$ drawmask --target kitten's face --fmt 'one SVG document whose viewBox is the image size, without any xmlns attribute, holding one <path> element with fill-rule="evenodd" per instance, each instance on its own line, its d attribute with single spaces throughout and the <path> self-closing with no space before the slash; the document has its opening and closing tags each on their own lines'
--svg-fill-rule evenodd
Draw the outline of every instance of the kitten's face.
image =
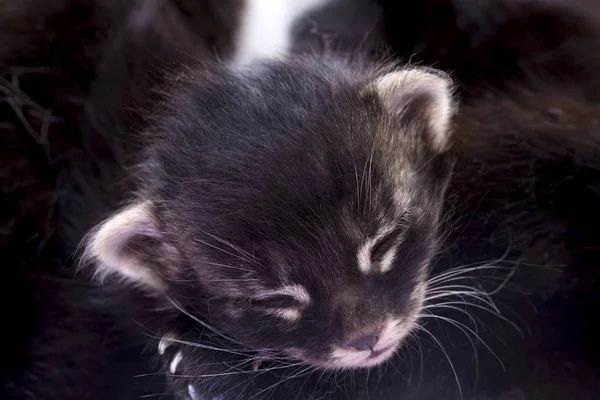
<svg viewBox="0 0 600 400">
<path fill-rule="evenodd" d="M 211 85 L 191 82 L 187 94 L 177 101 L 177 118 L 167 118 L 159 129 L 161 137 L 151 151 L 148 169 L 144 215 L 151 216 L 156 232 L 134 243 L 146 247 L 143 253 L 152 255 L 163 268 L 158 286 L 165 288 L 186 308 L 229 337 L 258 352 L 276 351 L 323 368 L 360 368 L 374 366 L 389 358 L 416 323 L 424 301 L 428 267 L 436 247 L 439 210 L 450 166 L 432 140 L 428 98 L 407 99 L 402 114 L 393 116 L 376 86 L 329 70 L 313 70 L 315 66 L 295 67 L 283 65 L 266 71 L 252 84 L 233 75 L 213 78 Z"/>
<path fill-rule="evenodd" d="M 436 211 L 417 204 L 395 202 L 391 189 L 375 183 L 380 172 L 374 162 L 363 178 L 361 170 L 334 171 L 314 165 L 316 179 L 298 176 L 298 171 L 290 168 L 289 176 L 284 176 L 291 184 L 288 191 L 265 186 L 265 190 L 244 191 L 244 198 L 236 198 L 227 213 L 212 217 L 194 217 L 195 209 L 203 199 L 189 197 L 190 206 L 178 207 L 177 214 L 190 217 L 190 223 L 180 219 L 173 231 L 189 233 L 179 247 L 189 262 L 181 279 L 195 282 L 184 291 L 192 296 L 202 293 L 209 301 L 204 315 L 210 315 L 210 323 L 226 334 L 254 349 L 275 349 L 316 365 L 332 368 L 352 368 L 376 365 L 389 357 L 415 324 L 423 302 L 428 264 L 436 243 Z M 297 193 L 293 182 L 300 178 L 313 189 Z"/>
<path fill-rule="evenodd" d="M 201 239 L 228 252 L 237 253 L 248 261 L 221 255 L 219 250 L 203 249 L 205 254 L 212 254 L 211 261 L 245 269 L 242 273 L 216 268 L 207 274 L 205 265 L 197 272 L 199 281 L 214 279 L 232 282 L 231 286 L 218 285 L 204 288 L 210 293 L 212 322 L 220 329 L 255 349 L 278 349 L 293 357 L 327 368 L 353 368 L 374 366 L 390 357 L 415 324 L 423 303 L 428 264 L 436 242 L 435 217 L 408 206 L 402 211 L 392 206 L 379 218 L 367 212 L 368 218 L 364 217 L 358 208 L 348 212 L 354 207 L 341 201 L 328 205 L 305 220 L 281 221 L 284 229 L 274 220 L 271 236 L 251 242 L 246 246 L 235 244 L 244 254 L 218 241 L 211 241 L 205 236 Z M 243 234 L 254 237 L 255 231 L 251 229 Z M 375 201 L 381 212 L 387 207 Z M 311 204 L 317 210 L 320 204 Z"/>
</svg>

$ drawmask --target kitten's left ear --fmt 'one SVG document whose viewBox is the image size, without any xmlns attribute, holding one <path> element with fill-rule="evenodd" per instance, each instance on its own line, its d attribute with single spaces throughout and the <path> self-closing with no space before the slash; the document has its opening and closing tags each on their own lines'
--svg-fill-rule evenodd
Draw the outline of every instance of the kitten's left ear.
<svg viewBox="0 0 600 400">
<path fill-rule="evenodd" d="M 96 275 L 102 277 L 109 275 L 117 276 L 141 287 L 161 292 L 165 287 L 166 279 L 175 274 L 177 265 L 173 264 L 179 259 L 177 251 L 165 238 L 158 225 L 153 211 L 153 205 L 149 200 L 131 206 L 114 215 L 99 225 L 97 229 L 88 236 L 83 261 L 93 261 Z"/>
<path fill-rule="evenodd" d="M 402 123 L 425 128 L 426 139 L 434 152 L 443 151 L 447 146 L 451 131 L 450 127 L 455 108 L 452 82 L 448 76 L 440 71 L 432 69 L 420 69 L 416 68 L 392 72 L 375 79 L 375 89 L 385 109 Z"/>
</svg>

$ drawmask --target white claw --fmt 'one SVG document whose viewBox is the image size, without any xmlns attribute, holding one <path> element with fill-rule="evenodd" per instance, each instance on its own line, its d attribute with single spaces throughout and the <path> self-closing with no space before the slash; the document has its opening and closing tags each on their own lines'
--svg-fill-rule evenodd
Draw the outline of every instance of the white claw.
<svg viewBox="0 0 600 400">
<path fill-rule="evenodd" d="M 195 389 L 190 383 L 188 386 L 188 393 L 191 399 L 192 400 L 203 400 L 203 397 L 200 396 Z"/>
<path fill-rule="evenodd" d="M 170 364 L 169 369 L 169 370 L 171 374 L 175 374 L 178 365 L 181 361 L 183 357 L 181 351 L 178 351 L 175 355 Z"/>
<path fill-rule="evenodd" d="M 172 334 L 168 333 L 163 336 L 158 345 L 158 353 L 163 356 L 166 350 L 172 343 L 176 338 Z"/>
</svg>

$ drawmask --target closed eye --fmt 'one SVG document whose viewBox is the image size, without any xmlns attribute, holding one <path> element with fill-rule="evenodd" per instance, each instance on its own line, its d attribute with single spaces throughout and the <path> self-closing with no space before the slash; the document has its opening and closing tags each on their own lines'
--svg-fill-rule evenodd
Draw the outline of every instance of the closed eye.
<svg viewBox="0 0 600 400">
<path fill-rule="evenodd" d="M 265 308 L 275 309 L 296 308 L 300 308 L 301 304 L 294 298 L 290 296 L 279 295 L 266 298 L 256 299 L 250 300 L 251 304 L 258 307 Z"/>
<path fill-rule="evenodd" d="M 284 296 L 280 295 L 262 299 L 253 299 L 249 302 L 261 311 L 267 314 L 276 316 L 289 322 L 294 322 L 301 318 L 303 305 L 294 298 L 289 296 Z"/>
<path fill-rule="evenodd" d="M 378 241 L 374 246 L 371 253 L 371 263 L 380 263 L 383 261 L 393 248 L 397 246 L 405 229 L 404 227 L 397 227 L 391 231 Z"/>
</svg>

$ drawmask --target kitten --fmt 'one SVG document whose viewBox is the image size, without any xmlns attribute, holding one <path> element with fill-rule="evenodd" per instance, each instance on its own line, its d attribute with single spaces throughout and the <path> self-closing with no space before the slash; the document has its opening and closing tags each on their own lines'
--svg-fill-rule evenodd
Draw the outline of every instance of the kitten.
<svg viewBox="0 0 600 400">
<path fill-rule="evenodd" d="M 448 155 L 453 111 L 452 85 L 447 75 L 432 69 L 378 65 L 328 54 L 285 60 L 286 40 L 230 67 L 193 71 L 180 77 L 147 139 L 148 148 L 140 167 L 140 188 L 131 204 L 99 225 L 87 238 L 86 259 L 95 261 L 98 277 L 117 276 L 142 288 L 171 305 L 156 331 L 166 333 L 156 345 L 175 388 L 193 398 L 201 395 L 267 396 L 287 374 L 277 375 L 277 369 L 301 376 L 313 367 L 323 371 L 371 368 L 389 360 L 418 326 L 425 309 L 431 265 L 440 242 L 440 217 L 454 154 L 463 162 L 450 199 L 459 210 L 473 209 L 472 198 L 481 199 L 482 180 L 475 181 L 472 194 L 460 186 L 489 172 L 484 167 L 478 175 L 468 165 L 475 150 L 463 161 L 461 148 L 469 148 L 469 141 Z M 519 204 L 532 213 L 521 221 L 523 227 L 541 216 L 545 222 L 536 228 L 546 246 L 569 235 L 561 212 L 536 210 L 538 198 L 533 202 Z M 518 236 L 510 258 L 538 261 L 540 257 L 527 248 L 538 244 L 528 235 Z M 469 126 L 488 109 L 472 106 L 459 119 L 459 138 L 475 129 Z M 256 379 L 260 384 L 237 392 L 237 374 L 272 373 L 274 378 Z M 522 176 L 529 176 L 513 164 L 510 152 L 499 146 L 503 158 L 490 166 L 508 165 Z M 533 135 L 535 144 L 553 140 L 549 133 L 539 137 L 526 128 L 522 135 Z M 489 237 L 495 241 L 492 254 L 506 243 L 496 230 Z M 584 142 L 594 121 L 583 118 L 581 132 Z M 566 261 L 563 253 L 547 255 L 539 261 Z M 503 99 L 521 104 L 525 96 L 518 94 Z M 485 254 L 482 247 L 467 254 L 478 259 Z M 544 89 L 532 96 L 544 105 Z M 546 232 L 550 220 L 556 220 L 555 231 Z M 536 156 L 552 165 L 553 157 Z M 478 236 L 472 227 L 466 237 Z M 502 215 L 506 222 L 514 211 Z M 494 221 L 494 210 L 485 219 Z M 468 246 L 460 235 L 454 239 Z M 561 138 L 567 127 L 559 128 Z M 579 151 L 579 140 L 572 145 Z"/>
<path fill-rule="evenodd" d="M 313 353 L 322 354 L 321 347 L 333 336 L 363 330 L 346 322 L 343 315 L 364 315 L 355 321 L 371 327 L 381 314 L 366 315 L 358 306 L 354 309 L 344 306 L 356 304 L 356 296 L 376 284 L 380 290 L 369 290 L 364 306 L 379 310 L 399 310 L 408 320 L 416 311 L 409 293 L 416 291 L 415 280 L 423 279 L 418 265 L 426 264 L 438 242 L 436 228 L 440 224 L 439 215 L 451 151 L 459 159 L 448 197 L 459 215 L 444 223 L 459 226 L 443 244 L 446 251 L 432 263 L 438 269 L 502 256 L 506 251 L 504 233 L 518 231 L 518 241 L 511 241 L 511 255 L 520 260 L 542 263 L 563 263 L 573 257 L 580 260 L 592 254 L 577 244 L 594 245 L 593 234 L 584 242 L 571 243 L 576 231 L 593 232 L 594 215 L 579 215 L 592 209 L 587 200 L 595 198 L 591 192 L 597 187 L 597 167 L 594 160 L 597 139 L 594 133 L 594 108 L 585 108 L 585 101 L 567 93 L 562 102 L 553 101 L 555 94 L 539 96 L 540 86 L 534 86 L 524 93 L 498 96 L 459 113 L 458 143 L 437 155 L 448 135 L 432 135 L 435 127 L 425 123 L 435 110 L 425 107 L 444 97 L 422 97 L 385 96 L 380 76 L 389 72 L 383 66 L 374 70 L 333 58 L 325 60 L 276 61 L 260 63 L 260 68 L 207 69 L 199 67 L 174 76 L 177 82 L 167 96 L 168 109 L 158 107 L 156 125 L 151 120 L 152 134 L 140 138 L 150 145 L 146 163 L 142 163 L 142 185 L 138 198 L 142 200 L 106 222 L 97 230 L 112 233 L 89 244 L 106 244 L 107 237 L 118 239 L 97 255 L 109 257 L 99 271 L 108 273 L 103 292 L 86 291 L 80 292 L 61 287 L 61 294 L 71 293 L 56 315 L 64 314 L 76 304 L 93 311 L 103 310 L 105 316 L 121 328 L 122 321 L 116 315 L 134 320 L 136 326 L 126 328 L 137 333 L 147 327 L 152 351 L 160 354 L 164 372 L 171 380 L 168 392 L 178 397 L 207 398 L 212 395 L 222 398 L 281 398 L 291 395 L 298 398 L 396 398 L 401 395 L 408 398 L 459 398 L 454 377 L 437 351 L 425 342 L 424 385 L 407 384 L 399 375 L 412 369 L 406 359 L 397 357 L 387 373 L 367 375 L 336 370 L 334 378 L 324 379 L 320 369 L 330 367 L 296 351 L 278 353 L 271 348 L 287 341 L 298 341 Z M 73 164 L 73 174 L 81 175 L 72 190 L 81 192 L 81 198 L 64 206 L 59 229 L 64 229 L 67 221 L 79 227 L 60 236 L 67 242 L 80 239 L 79 231 L 88 227 L 88 221 L 103 217 L 102 202 L 118 203 L 104 193 L 122 191 L 115 181 L 122 173 L 122 159 L 107 160 L 102 152 L 91 152 L 87 149 Z M 94 352 L 101 348 L 98 359 L 102 359 L 108 350 L 94 344 L 103 328 L 86 322 L 75 314 L 62 331 L 61 341 L 68 341 L 84 329 L 91 329 L 85 349 L 46 345 L 62 358 L 75 361 L 75 369 L 61 368 L 61 376 L 75 381 L 57 386 L 54 374 L 41 373 L 47 386 L 37 398 L 61 398 L 60 390 L 77 394 L 70 398 L 100 397 L 101 386 L 85 386 L 90 375 L 105 377 L 107 386 L 113 383 L 95 363 Z M 79 112 L 75 124 L 88 139 L 98 134 L 103 141 L 123 129 L 120 98 L 103 96 L 98 94 L 128 92 L 129 72 L 115 57 L 105 62 L 115 69 L 102 69 L 92 97 L 97 114 Z M 307 315 L 331 314 L 335 304 L 316 300 L 315 293 L 328 298 L 341 289 L 347 289 L 336 306 L 343 311 L 336 330 L 317 336 L 297 336 L 299 330 L 315 332 L 310 323 L 319 324 L 318 318 L 307 321 Z M 411 212 L 401 215 L 394 230 L 379 243 L 361 237 L 360 226 L 343 226 L 349 222 L 364 222 L 375 237 L 381 220 L 390 220 L 399 202 Z M 398 178 L 429 190 L 408 190 L 395 197 L 396 180 L 386 178 L 396 164 L 386 162 L 387 150 L 401 145 L 402 164 Z M 271 293 L 269 299 L 254 295 L 265 291 L 254 279 L 266 277 L 271 290 L 280 290 L 278 269 L 270 269 L 277 265 L 287 278 L 310 276 L 301 287 L 288 286 L 284 292 Z M 469 398 L 466 372 L 473 349 L 457 346 L 455 353 L 468 355 L 457 367 L 465 397 Z M 227 214 L 205 212 L 201 214 L 221 236 L 214 237 L 214 231 L 192 223 L 198 211 L 228 208 Z M 115 276 L 135 281 L 156 299 L 138 298 L 135 288 L 112 280 Z M 557 103 L 575 105 L 566 109 L 565 114 L 545 113 L 530 126 L 528 117 L 542 110 L 556 108 Z M 349 349 L 341 356 L 352 364 L 339 367 L 347 370 L 366 365 L 362 353 L 355 345 L 356 358 L 348 359 Z M 232 305 L 227 303 L 226 295 L 232 291 L 250 293 L 254 296 Z M 402 100 L 410 100 L 409 113 L 393 116 L 390 110 L 403 105 Z M 139 51 L 140 40 L 132 47 L 113 46 L 127 56 Z M 212 107 L 213 103 L 234 107 L 240 113 L 230 120 L 224 108 Z M 115 163 L 114 175 L 87 167 Z M 508 348 L 502 348 L 501 356 L 521 348 L 522 339 L 515 339 Z M 255 169 L 247 173 L 241 169 L 228 171 L 224 165 L 256 165 Z M 196 162 L 202 167 L 211 166 L 207 179 L 197 175 Z M 364 349 L 378 335 L 366 335 L 357 344 Z M 201 141 L 210 151 L 205 154 L 187 145 Z M 406 348 L 401 331 L 386 335 L 400 342 L 400 349 Z M 584 177 L 572 178 L 571 169 L 586 170 Z M 295 110 L 281 107 L 285 100 L 294 99 Z M 381 206 L 381 214 L 372 219 L 371 206 Z M 147 88 L 143 85 L 134 94 L 144 100 Z M 119 254 L 110 251 L 131 244 L 132 249 Z M 325 224 L 317 219 L 320 214 L 339 224 Z M 273 157 L 280 151 L 288 151 L 292 159 Z M 362 194 L 356 205 L 346 193 Z M 396 78 L 412 71 L 397 67 Z M 344 75 L 349 67 L 356 68 L 361 74 Z M 34 399 L 40 385 L 29 383 Z M 106 147 L 123 151 L 113 139 Z M 447 82 L 445 75 L 433 73 L 438 82 Z M 211 99 L 195 98 L 198 92 L 212 95 Z M 297 143 L 304 138 L 320 138 L 317 142 Z M 222 242 L 223 231 L 228 231 L 227 239 L 234 247 Z M 271 94 L 274 86 L 277 90 L 273 98 L 260 95 L 266 91 Z M 112 256 L 127 261 L 115 267 Z M 521 311 L 524 307 L 522 301 L 510 303 Z M 504 326 L 494 334 L 507 337 Z M 240 224 L 234 227 L 221 223 L 234 220 Z M 208 264 L 215 260 L 226 260 L 221 266 Z M 164 179 L 170 176 L 184 177 L 185 181 Z M 185 43 L 189 35 L 169 43 Z M 389 135 L 394 126 L 401 127 L 395 136 Z M 150 215 L 142 214 L 148 204 L 152 206 Z M 381 363 L 387 354 L 381 354 L 373 361 Z M 260 241 L 253 249 L 240 246 Z M 201 79 L 206 75 L 215 81 L 214 85 Z M 306 213 L 306 203 L 318 205 Z M 380 146 L 363 146 L 369 139 Z M 248 104 L 242 95 L 259 101 Z M 125 34 L 114 43 L 128 42 Z M 312 155 L 335 154 L 331 159 Z M 187 257 L 186 268 L 181 268 L 183 255 Z M 460 343 L 460 338 L 452 336 L 452 344 Z M 419 70 L 429 78 L 433 71 Z M 205 250 L 200 261 L 195 252 Z M 353 244 L 353 252 L 344 247 L 347 243 Z M 199 196 L 194 187 L 206 189 Z M 232 327 L 228 321 L 245 322 Z M 256 325 L 260 332 L 246 332 Z M 380 117 L 390 124 L 379 126 Z M 222 179 L 227 179 L 233 186 L 223 185 Z M 299 132 L 288 136 L 290 127 Z M 245 223 L 245 213 L 254 218 Z M 298 243 L 288 241 L 290 237 L 299 238 Z M 369 261 L 369 246 L 375 259 Z M 161 294 L 166 291 L 171 298 L 166 300 Z M 184 238 L 195 238 L 196 242 L 185 242 Z M 565 122 L 555 130 L 557 120 Z M 283 205 L 291 203 L 295 205 L 284 210 Z M 138 237 L 128 237 L 128 233 L 139 233 Z M 283 331 L 290 334 L 289 338 L 279 335 Z M 186 200 L 191 193 L 197 201 Z M 202 262 L 204 269 L 192 268 Z M 301 118 L 304 113 L 317 118 Z M 132 340 L 131 335 L 125 335 L 122 340 Z M 493 366 L 485 371 L 496 371 L 498 366 Z M 395 285 L 393 299 L 388 295 Z M 143 60 L 151 65 L 152 56 Z M 426 328 L 435 332 L 434 323 Z M 329 103 L 331 95 L 339 101 Z M 252 154 L 245 146 L 258 150 Z M 241 272 L 229 267 L 249 269 Z M 191 159 L 193 164 L 178 164 Z M 361 162 L 350 165 L 355 157 Z M 328 136 L 319 136 L 327 128 Z M 288 221 L 287 225 L 270 223 Z M 81 352 L 89 358 L 76 357 Z M 228 135 L 221 138 L 212 132 Z M 179 57 L 166 50 L 173 59 Z M 494 196 L 483 196 L 491 190 Z M 159 227 L 153 224 L 159 216 Z M 397 144 L 394 139 L 407 139 Z M 552 381 L 561 382 L 554 374 Z M 210 100 L 210 107 L 201 107 Z M 259 140 L 266 137 L 273 143 Z M 44 354 L 44 361 L 53 359 Z M 395 255 L 393 246 L 399 242 Z M 430 224 L 434 229 L 422 229 Z M 237 140 L 225 141 L 228 136 Z"/>
<path fill-rule="evenodd" d="M 94 262 L 98 277 L 115 275 L 165 299 L 172 307 L 172 316 L 179 312 L 198 322 L 195 327 L 172 318 L 159 349 L 161 354 L 172 341 L 196 342 L 206 335 L 228 340 L 228 350 L 276 361 L 286 356 L 291 362 L 329 370 L 368 368 L 382 364 L 392 356 L 415 327 L 424 302 L 429 264 L 437 249 L 439 217 L 452 162 L 444 156 L 450 136 L 450 123 L 454 110 L 451 80 L 443 73 L 430 69 L 348 61 L 332 54 L 285 61 L 287 43 L 283 41 L 249 59 L 245 52 L 230 65 L 207 70 L 202 66 L 179 76 L 148 134 L 144 158 L 139 167 L 139 189 L 129 205 L 102 223 L 88 235 L 84 260 Z M 170 373 L 187 375 L 184 364 L 192 355 L 181 349 L 169 362 Z M 253 9 L 263 3 L 250 1 L 253 12 L 267 14 L 273 10 Z M 203 393 L 210 389 L 198 381 L 193 390 Z M 251 12 L 249 26 L 264 21 Z M 242 31 L 252 39 L 251 29 L 242 21 Z"/>
<path fill-rule="evenodd" d="M 185 309 L 197 309 L 210 298 L 210 325 L 251 349 L 279 351 L 314 365 L 333 368 L 374 366 L 389 358 L 414 325 L 422 304 L 428 264 L 436 249 L 437 221 L 451 164 L 442 155 L 447 145 L 452 108 L 451 84 L 445 76 L 432 70 L 370 68 L 322 58 L 262 63 L 242 71 L 223 68 L 204 76 L 201 70 L 179 80 L 176 97 L 153 127 L 146 158 L 141 165 L 141 188 L 131 205 L 106 221 L 89 237 L 88 256 L 96 260 L 98 275 L 116 273 L 134 283 L 172 298 Z M 186 295 L 198 299 L 188 304 Z"/>
</svg>

